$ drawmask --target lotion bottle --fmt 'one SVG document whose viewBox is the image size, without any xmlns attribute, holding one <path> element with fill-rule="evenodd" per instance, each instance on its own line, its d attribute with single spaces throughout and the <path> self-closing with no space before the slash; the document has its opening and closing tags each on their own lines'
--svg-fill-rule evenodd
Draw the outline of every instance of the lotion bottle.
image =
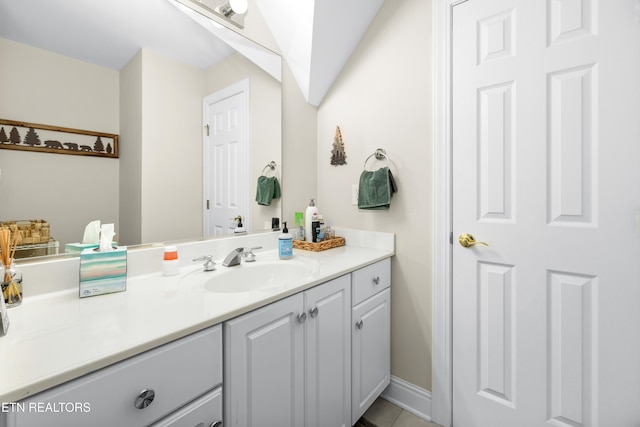
<svg viewBox="0 0 640 427">
<path fill-rule="evenodd" d="M 293 236 L 289 232 L 287 227 L 286 222 L 283 222 L 283 226 L 284 225 L 282 234 L 279 235 L 279 258 L 284 260 L 292 258 L 293 254 Z"/>
<path fill-rule="evenodd" d="M 308 242 L 315 242 L 314 236 L 314 232 L 312 227 L 312 223 L 318 220 L 318 211 L 313 198 L 311 200 L 309 205 L 306 209 L 304 218 L 305 222 L 305 240 Z"/>
<path fill-rule="evenodd" d="M 168 276 L 177 275 L 179 272 L 179 263 L 178 254 L 176 246 L 166 246 L 164 252 L 162 267 L 163 273 L 164 276 Z"/>
</svg>

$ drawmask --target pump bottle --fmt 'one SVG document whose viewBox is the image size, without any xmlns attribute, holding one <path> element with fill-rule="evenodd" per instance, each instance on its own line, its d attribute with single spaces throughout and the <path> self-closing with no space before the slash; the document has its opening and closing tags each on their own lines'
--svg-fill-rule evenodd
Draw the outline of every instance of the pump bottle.
<svg viewBox="0 0 640 427">
<path fill-rule="evenodd" d="M 312 226 L 314 221 L 318 221 L 318 211 L 313 198 L 312 200 L 311 198 L 309 206 L 306 209 L 304 218 L 305 222 L 305 240 L 308 242 L 315 242 L 315 239 L 313 238 L 314 232 Z"/>
<path fill-rule="evenodd" d="M 289 232 L 287 227 L 286 222 L 283 222 L 283 226 L 284 225 L 282 234 L 279 235 L 279 258 L 284 260 L 292 258 L 293 254 L 293 236 Z"/>
</svg>

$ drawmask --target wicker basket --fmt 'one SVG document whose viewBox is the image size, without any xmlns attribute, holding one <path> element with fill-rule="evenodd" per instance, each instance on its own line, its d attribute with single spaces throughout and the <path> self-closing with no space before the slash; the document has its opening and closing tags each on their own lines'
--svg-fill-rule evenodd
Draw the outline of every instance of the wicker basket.
<svg viewBox="0 0 640 427">
<path fill-rule="evenodd" d="M 40 244 L 49 242 L 50 236 L 50 227 L 48 222 L 44 220 L 18 220 L 16 221 L 10 221 L 0 222 L 0 228 L 5 227 L 9 228 L 12 234 L 20 230 L 20 237 L 18 241 L 18 246 Z"/>
<path fill-rule="evenodd" d="M 293 240 L 293 247 L 299 249 L 317 252 L 322 251 L 333 248 L 339 247 L 345 245 L 345 239 L 342 237 L 336 237 L 331 239 L 322 241 L 317 243 L 297 240 Z"/>
</svg>

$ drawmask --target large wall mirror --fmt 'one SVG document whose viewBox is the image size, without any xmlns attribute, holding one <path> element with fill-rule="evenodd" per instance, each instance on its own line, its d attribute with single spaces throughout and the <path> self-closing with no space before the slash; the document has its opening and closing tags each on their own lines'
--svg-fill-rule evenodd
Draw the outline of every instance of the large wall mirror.
<svg viewBox="0 0 640 427">
<path fill-rule="evenodd" d="M 272 217 L 281 217 L 282 200 L 275 198 L 267 205 L 255 202 L 257 180 L 261 175 L 281 177 L 281 82 L 237 46 L 259 53 L 257 57 L 275 54 L 223 27 L 207 28 L 207 23 L 198 22 L 173 0 L 113 0 L 101 3 L 78 0 L 25 0 L 0 2 L 0 119 L 119 134 L 119 158 L 0 149 L 0 221 L 43 219 L 49 223 L 51 235 L 64 253 L 65 244 L 81 241 L 88 222 L 116 223 L 118 243 L 129 245 L 200 238 L 211 234 L 228 232 L 235 224 L 229 216 L 218 231 L 207 230 L 207 211 L 218 205 L 237 206 L 239 194 L 245 194 L 247 206 L 240 212 L 249 231 L 270 230 Z M 244 126 L 247 152 L 237 151 L 234 140 L 227 140 L 223 150 L 210 138 L 224 126 Z M 212 100 L 223 102 L 239 89 L 247 93 L 239 106 L 210 107 Z M 219 170 L 231 173 L 242 166 L 247 172 L 243 183 L 225 181 Z M 8 136 L 12 127 L 1 125 Z M 239 108 L 244 116 L 232 112 Z M 266 167 L 273 162 L 276 169 Z M 226 31 L 229 39 L 220 36 Z M 244 184 L 243 193 L 237 187 Z"/>
</svg>

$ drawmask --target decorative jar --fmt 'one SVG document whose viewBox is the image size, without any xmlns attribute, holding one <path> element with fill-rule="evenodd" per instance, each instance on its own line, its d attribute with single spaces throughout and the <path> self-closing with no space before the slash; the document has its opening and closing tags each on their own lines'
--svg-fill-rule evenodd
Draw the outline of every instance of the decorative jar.
<svg viewBox="0 0 640 427">
<path fill-rule="evenodd" d="M 8 308 L 20 305 L 22 301 L 22 271 L 12 262 L 8 267 L 4 267 L 1 274 L 2 282 L 0 283 L 3 297 Z"/>
</svg>

